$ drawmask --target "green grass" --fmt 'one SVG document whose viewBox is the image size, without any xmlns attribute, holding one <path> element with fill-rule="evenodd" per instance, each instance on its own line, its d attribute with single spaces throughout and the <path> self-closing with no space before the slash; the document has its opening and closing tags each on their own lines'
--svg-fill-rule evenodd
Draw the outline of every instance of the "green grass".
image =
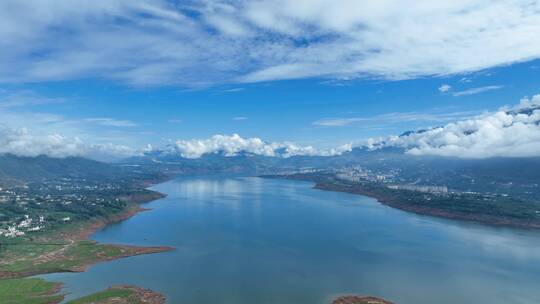
<svg viewBox="0 0 540 304">
<path fill-rule="evenodd" d="M 58 294 L 59 283 L 48 282 L 39 278 L 24 278 L 20 279 L 8 279 L 0 280 L 0 304 L 56 304 L 63 300 L 63 296 Z M 136 291 L 130 288 L 114 287 L 106 290 L 67 302 L 67 304 L 92 304 L 102 303 L 112 299 L 122 299 L 122 303 L 127 303 L 134 304 L 141 303 Z"/>
<path fill-rule="evenodd" d="M 64 298 L 60 295 L 53 295 L 57 292 L 58 285 L 57 283 L 47 282 L 42 279 L 34 278 L 27 278 L 25 279 L 14 279 L 0 280 L 0 303 L 5 304 L 42 304 L 57 303 Z"/>
<path fill-rule="evenodd" d="M 56 272 L 67 271 L 103 260 L 107 260 L 126 255 L 126 251 L 117 246 L 101 244 L 89 241 L 79 241 L 70 245 L 52 242 L 48 243 L 35 243 L 31 242 L 21 242 L 3 246 L 0 252 L 0 261 L 15 261 L 0 265 L 0 271 L 7 271 L 19 273 L 24 276 L 29 273 L 32 274 Z M 56 253 L 56 257 L 48 259 L 37 258 L 41 256 Z"/>
<path fill-rule="evenodd" d="M 113 298 L 127 298 L 133 295 L 134 291 L 128 289 L 118 288 L 111 288 L 104 291 L 100 292 L 78 299 L 67 302 L 67 304 L 86 304 L 97 303 Z"/>
</svg>

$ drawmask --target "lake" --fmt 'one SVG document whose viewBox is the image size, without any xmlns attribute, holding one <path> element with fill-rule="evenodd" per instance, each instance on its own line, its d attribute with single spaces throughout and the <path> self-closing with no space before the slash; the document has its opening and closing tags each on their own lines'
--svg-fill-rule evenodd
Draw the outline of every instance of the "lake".
<svg viewBox="0 0 540 304">
<path fill-rule="evenodd" d="M 176 247 L 176 251 L 127 258 L 92 266 L 87 272 L 54 274 L 39 276 L 49 280 L 63 282 L 71 299 L 104 289 L 112 285 L 131 284 L 155 290 L 166 295 L 169 303 L 270 304 L 315 304 L 330 303 L 332 298 L 344 294 L 361 294 L 382 297 L 400 304 L 444 303 L 540 303 L 540 232 L 493 227 L 418 215 L 390 208 L 364 196 L 312 189 L 313 183 L 251 177 L 215 177 L 180 178 L 154 186 L 154 190 L 166 193 L 168 197 L 143 205 L 151 209 L 123 222 L 107 226 L 92 237 L 99 242 L 141 245 L 163 245 Z"/>
</svg>

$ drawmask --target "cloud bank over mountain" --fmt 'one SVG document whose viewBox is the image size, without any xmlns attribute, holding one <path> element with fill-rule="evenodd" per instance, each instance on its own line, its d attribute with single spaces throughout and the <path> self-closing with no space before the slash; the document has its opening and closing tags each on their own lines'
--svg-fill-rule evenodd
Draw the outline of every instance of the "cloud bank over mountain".
<svg viewBox="0 0 540 304">
<path fill-rule="evenodd" d="M 205 154 L 218 153 L 222 153 L 226 156 L 234 156 L 240 153 L 249 153 L 263 156 L 282 157 L 288 157 L 300 155 L 315 156 L 326 156 L 339 155 L 352 149 L 352 145 L 345 145 L 337 148 L 329 149 L 318 149 L 311 146 L 302 146 L 287 142 L 282 143 L 274 142 L 266 142 L 259 138 L 244 138 L 237 134 L 231 135 L 215 135 L 207 139 L 179 140 L 175 142 L 174 147 L 177 153 L 186 158 L 198 158 Z"/>
<path fill-rule="evenodd" d="M 508 0 L 489 1 L 473 0 L 404 2 L 395 0 L 373 1 L 331 0 L 192 1 L 142 0 L 79 1 L 65 0 L 39 1 L 4 0 L 0 2 L 0 36 L 3 46 L 0 50 L 0 82 L 12 83 L 79 79 L 92 77 L 109 79 L 135 86 L 179 85 L 192 87 L 228 83 L 253 82 L 312 77 L 347 79 L 362 77 L 397 79 L 468 72 L 540 58 L 540 19 L 540 2 Z"/>
<path fill-rule="evenodd" d="M 392 146 L 405 148 L 410 155 L 431 155 L 468 158 L 509 157 L 525 157 L 540 156 L 540 95 L 536 95 L 531 98 L 524 98 L 518 106 L 511 108 L 503 108 L 496 112 L 483 115 L 474 118 L 447 124 L 444 126 L 422 131 L 410 133 L 402 136 L 395 136 L 383 139 L 369 140 L 369 146 L 373 148 Z"/>
<path fill-rule="evenodd" d="M 501 108 L 497 111 L 449 123 L 443 126 L 415 132 L 407 132 L 402 135 L 367 140 L 367 147 L 374 149 L 385 147 L 399 147 L 405 149 L 406 153 L 414 155 L 427 155 L 468 158 L 511 157 L 540 157 L 540 95 L 536 95 L 531 98 L 523 98 L 518 106 Z M 20 156 L 31 156 L 45 155 L 53 157 L 81 156 L 104 160 L 119 159 L 143 154 L 147 152 L 159 151 L 187 158 L 198 158 L 207 154 L 220 153 L 225 156 L 233 156 L 245 153 L 270 157 L 313 156 L 329 156 L 340 155 L 352 150 L 353 144 L 348 144 L 336 148 L 324 149 L 299 145 L 289 142 L 268 142 L 256 137 L 244 138 L 237 134 L 229 135 L 217 135 L 204 139 L 177 140 L 162 148 L 154 149 L 150 148 L 140 149 L 111 143 L 99 144 L 86 143 L 77 137 L 68 137 L 57 134 L 32 133 L 25 128 L 12 128 L 0 125 L 0 154 L 8 153 Z"/>
<path fill-rule="evenodd" d="M 287 142 L 280 143 L 276 142 L 266 142 L 259 138 L 244 138 L 237 134 L 230 135 L 215 135 L 207 139 L 176 140 L 173 145 L 169 145 L 164 148 L 154 149 L 150 146 L 142 149 L 137 149 L 122 145 L 116 145 L 111 143 L 101 144 L 86 143 L 76 137 L 72 138 L 63 136 L 59 134 L 35 134 L 30 132 L 25 128 L 11 128 L 0 125 L 0 154 L 11 154 L 24 157 L 34 157 L 42 155 L 59 158 L 78 156 L 101 160 L 113 160 L 136 156 L 142 156 L 145 152 L 160 151 L 170 154 L 174 154 L 186 158 L 198 158 L 206 154 L 220 153 L 229 157 L 244 153 L 264 156 L 279 157 L 289 157 L 298 155 L 315 156 L 328 156 L 337 155 L 352 150 L 352 145 L 344 145 L 340 147 L 331 149 L 318 149 L 311 146 L 302 146 Z"/>
<path fill-rule="evenodd" d="M 35 134 L 30 132 L 25 128 L 12 128 L 0 125 L 0 154 L 11 154 L 24 157 L 34 157 L 42 155 L 58 158 L 74 156 L 89 157 L 94 159 L 103 160 L 119 159 L 137 154 L 135 150 L 126 146 L 110 144 L 87 144 L 77 137 L 71 138 L 63 136 L 59 134 Z"/>
</svg>

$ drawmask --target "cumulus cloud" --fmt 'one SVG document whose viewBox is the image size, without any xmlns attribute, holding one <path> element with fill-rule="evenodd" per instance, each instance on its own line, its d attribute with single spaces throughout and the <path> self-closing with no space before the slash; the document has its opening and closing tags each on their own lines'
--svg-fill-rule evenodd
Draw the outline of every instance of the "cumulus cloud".
<svg viewBox="0 0 540 304">
<path fill-rule="evenodd" d="M 215 135 L 207 139 L 179 140 L 164 148 L 155 148 L 149 145 L 142 149 L 135 149 L 129 146 L 106 143 L 95 144 L 83 142 L 79 137 L 68 137 L 57 134 L 38 134 L 30 132 L 25 128 L 11 128 L 0 124 L 0 154 L 11 154 L 26 157 L 34 157 L 42 155 L 58 158 L 75 156 L 86 157 L 99 160 L 112 160 L 125 158 L 138 155 L 157 150 L 177 154 L 186 158 L 198 158 L 206 154 L 221 153 L 226 156 L 234 156 L 244 152 L 257 155 L 277 157 L 288 157 L 300 155 L 315 156 L 328 156 L 337 155 L 352 150 L 351 144 L 329 149 L 318 149 L 311 146 L 302 146 L 287 142 L 266 142 L 259 138 L 244 138 L 236 134 L 230 135 Z"/>
<path fill-rule="evenodd" d="M 0 154 L 11 154 L 24 157 L 34 157 L 42 155 L 51 157 L 60 158 L 75 156 L 87 157 L 95 159 L 106 160 L 117 159 L 139 154 L 136 150 L 126 146 L 110 144 L 87 144 L 77 137 L 66 137 L 59 134 L 35 134 L 30 132 L 25 128 L 11 128 L 0 124 Z"/>
<path fill-rule="evenodd" d="M 444 126 L 402 136 L 395 136 L 380 140 L 373 140 L 368 143 L 373 148 L 388 146 L 396 146 L 405 148 L 409 154 L 418 155 L 432 155 L 471 158 L 506 157 L 527 157 L 540 156 L 540 94 L 530 98 L 524 98 L 518 106 L 511 108 L 503 108 L 496 112 L 482 115 L 477 117 L 448 124 Z"/>
<path fill-rule="evenodd" d="M 62 0 L 40 1 L 5 0 L 0 2 L 0 81 L 9 83 L 74 79 L 91 77 L 110 78 L 135 86 L 164 85 L 201 86 L 223 83 L 253 82 L 295 78 L 316 77 L 343 79 L 370 76 L 392 79 L 412 78 L 428 75 L 444 75 L 481 70 L 496 66 L 540 58 L 539 34 L 540 30 L 540 2 L 507 0 L 493 1 L 472 0 L 407 2 L 395 0 L 380 1 L 322 0 L 239 0 L 227 1 L 217 0 L 195 1 L 142 0 L 82 1 Z"/>
<path fill-rule="evenodd" d="M 321 156 L 326 156 L 337 155 L 352 149 L 351 145 L 345 145 L 337 148 L 324 150 L 315 148 L 311 146 L 302 146 L 287 142 L 282 143 L 272 142 L 266 142 L 259 138 L 244 138 L 237 134 L 231 135 L 215 135 L 207 139 L 177 140 L 174 145 L 175 152 L 186 158 L 198 158 L 205 154 L 218 153 L 222 153 L 226 156 L 234 156 L 240 153 L 247 153 L 265 156 L 282 157 L 289 157 L 298 155 Z"/>
</svg>

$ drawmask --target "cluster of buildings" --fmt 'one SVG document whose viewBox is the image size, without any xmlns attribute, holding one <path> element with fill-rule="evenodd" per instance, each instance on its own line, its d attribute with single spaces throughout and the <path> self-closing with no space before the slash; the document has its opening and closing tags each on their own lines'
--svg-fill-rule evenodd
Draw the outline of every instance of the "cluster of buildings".
<svg viewBox="0 0 540 304">
<path fill-rule="evenodd" d="M 340 180 L 356 183 L 363 181 L 382 183 L 387 184 L 388 189 L 401 190 L 405 190 L 436 194 L 444 194 L 449 192 L 447 186 L 443 185 L 428 185 L 406 184 L 401 184 L 398 182 L 402 182 L 399 177 L 399 170 L 388 170 L 388 172 L 374 172 L 368 169 L 357 166 L 343 168 L 336 171 L 335 177 Z"/>
<path fill-rule="evenodd" d="M 395 180 L 396 176 L 396 172 L 390 172 L 384 173 L 378 172 L 374 172 L 366 168 L 358 166 L 351 166 L 353 167 L 342 168 L 336 171 L 335 175 L 337 179 L 357 183 L 361 181 L 380 182 L 391 182 Z"/>
<path fill-rule="evenodd" d="M 448 189 L 447 186 L 440 186 L 420 185 L 388 185 L 388 188 L 398 190 L 405 190 L 437 194 L 443 194 L 448 193 Z"/>
<path fill-rule="evenodd" d="M 119 200 L 115 196 L 107 196 L 107 192 L 113 194 L 120 189 L 120 185 L 107 182 L 99 183 L 82 180 L 62 179 L 22 185 L 8 188 L 4 187 L 0 188 L 0 237 L 6 237 L 11 238 L 24 236 L 29 232 L 37 232 L 45 229 L 51 222 L 47 215 L 52 211 L 58 210 L 62 210 L 71 205 L 76 208 L 82 204 L 95 205 L 104 204 L 112 199 Z M 71 217 L 66 216 L 53 220 L 53 222 L 71 222 Z M 10 205 L 11 208 L 1 208 L 3 205 Z"/>
<path fill-rule="evenodd" d="M 0 229 L 0 236 L 11 238 L 23 236 L 28 232 L 33 232 L 42 230 L 44 227 L 44 223 L 45 221 L 44 216 L 39 216 L 35 222 L 30 216 L 25 214 L 23 220 L 18 223 L 15 222 L 10 225 L 8 225 L 4 228 Z"/>
<path fill-rule="evenodd" d="M 283 175 L 304 174 L 309 174 L 321 172 L 326 170 L 324 170 L 319 168 L 309 167 L 304 167 L 300 168 L 294 167 L 285 167 L 281 168 L 277 168 L 279 169 L 271 168 L 273 169 L 262 170 L 261 172 L 257 172 L 257 174 L 262 175 L 268 174 L 277 175 Z"/>
</svg>

